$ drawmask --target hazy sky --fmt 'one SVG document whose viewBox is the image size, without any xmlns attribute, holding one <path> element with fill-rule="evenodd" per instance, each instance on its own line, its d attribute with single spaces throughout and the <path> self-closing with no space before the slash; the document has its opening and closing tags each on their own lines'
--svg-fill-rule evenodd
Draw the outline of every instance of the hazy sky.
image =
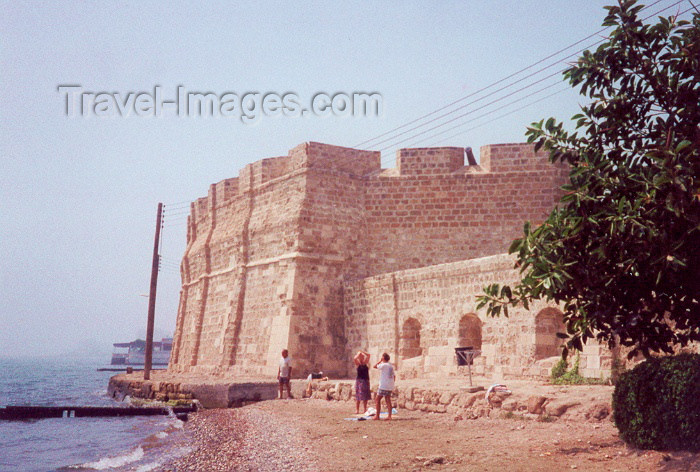
<svg viewBox="0 0 700 472">
<path fill-rule="evenodd" d="M 312 140 L 350 147 L 485 87 L 599 30 L 607 0 L 553 0 L 409 2 L 252 2 L 241 4 L 115 2 L 1 2 L 0 33 L 0 355 L 52 354 L 102 348 L 107 361 L 113 344 L 145 335 L 148 289 L 156 203 L 177 203 L 206 195 L 209 184 L 236 175 L 244 165 L 262 158 L 283 155 L 299 143 Z M 175 97 L 178 85 L 190 91 L 244 94 L 250 92 L 296 93 L 303 102 L 319 92 L 379 92 L 384 99 L 381 117 L 262 117 L 251 125 L 232 117 L 187 117 L 165 112 L 160 116 L 65 116 L 65 96 L 56 89 L 60 85 L 80 85 L 85 92 L 150 93 L 159 85 L 166 99 Z M 450 139 L 443 139 L 566 87 L 559 84 L 520 102 L 512 102 L 561 79 L 554 78 L 530 85 L 562 67 L 563 63 L 444 119 L 474 110 L 472 114 L 450 124 L 464 127 L 431 139 L 441 128 L 423 135 L 421 145 L 481 146 L 490 143 L 522 141 L 526 124 L 553 115 L 565 120 L 577 112 L 578 95 L 569 91 Z M 174 329 L 179 293 L 179 273 L 172 269 L 183 254 L 185 242 L 184 218 L 178 214 L 164 227 L 162 256 L 172 261 L 160 275 L 155 334 L 170 335 Z M 490 101 L 529 84 L 527 89 L 486 107 Z M 392 152 L 384 153 L 384 166 L 393 166 Z M 418 137 L 397 144 L 406 148 Z M 425 128 L 401 136 L 408 139 Z M 369 148 L 382 149 L 392 141 Z"/>
</svg>

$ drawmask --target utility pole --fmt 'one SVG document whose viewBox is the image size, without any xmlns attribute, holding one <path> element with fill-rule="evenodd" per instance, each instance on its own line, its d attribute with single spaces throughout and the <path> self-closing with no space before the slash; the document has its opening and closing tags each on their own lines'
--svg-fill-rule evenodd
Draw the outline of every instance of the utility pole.
<svg viewBox="0 0 700 472">
<path fill-rule="evenodd" d="M 163 203 L 158 203 L 156 224 L 153 253 L 152 262 L 152 268 L 150 286 L 147 324 L 146 343 L 146 347 L 144 363 L 144 380 L 149 380 L 152 363 L 153 340 L 154 322 L 157 282 L 159 267 L 159 246 Z"/>
</svg>

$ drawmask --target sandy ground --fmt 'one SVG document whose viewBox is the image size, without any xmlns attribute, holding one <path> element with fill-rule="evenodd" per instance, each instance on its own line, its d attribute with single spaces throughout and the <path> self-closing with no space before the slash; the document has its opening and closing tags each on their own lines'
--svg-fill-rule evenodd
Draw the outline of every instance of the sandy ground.
<svg viewBox="0 0 700 472">
<path fill-rule="evenodd" d="M 507 418 L 454 421 L 454 415 L 402 410 L 390 421 L 348 421 L 343 418 L 354 417 L 354 403 L 297 399 L 261 402 L 238 409 L 203 411 L 192 416 L 185 427 L 193 452 L 166 466 L 161 470 L 332 471 L 359 471 L 376 470 L 399 471 L 552 471 L 562 470 L 673 471 L 700 470 L 700 455 L 684 452 L 641 451 L 627 447 L 619 438 L 615 427 L 609 419 L 597 422 L 559 420 L 552 422 L 529 420 L 517 415 Z"/>
</svg>

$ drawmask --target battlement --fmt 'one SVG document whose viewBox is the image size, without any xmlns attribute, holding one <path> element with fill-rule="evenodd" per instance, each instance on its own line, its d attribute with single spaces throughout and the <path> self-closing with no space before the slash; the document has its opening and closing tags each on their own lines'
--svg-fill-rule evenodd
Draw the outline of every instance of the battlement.
<svg viewBox="0 0 700 472">
<path fill-rule="evenodd" d="M 249 191 L 275 178 L 285 175 L 291 171 L 291 159 L 286 155 L 281 157 L 267 158 L 247 165 L 239 172 L 239 188 L 242 193 Z"/>
<path fill-rule="evenodd" d="M 546 152 L 535 153 L 533 144 L 521 143 L 487 145 L 481 148 L 481 163 L 477 164 L 470 148 L 452 147 L 418 148 L 407 148 L 398 150 L 396 154 L 396 167 L 380 174 L 384 177 L 401 176 L 421 176 L 426 177 L 452 174 L 495 173 L 506 173 L 515 172 L 522 173 L 531 172 L 550 171 L 554 168 L 565 168 L 563 164 L 553 165 L 549 162 Z"/>
<path fill-rule="evenodd" d="M 290 150 L 289 155 L 292 159 L 294 169 L 301 168 L 319 168 L 339 171 L 358 176 L 381 170 L 381 153 L 377 151 L 368 151 L 314 142 L 306 142 Z"/>
<path fill-rule="evenodd" d="M 452 346 L 446 345 L 444 336 L 460 332 L 456 324 L 434 337 L 441 316 L 426 308 L 422 316 L 399 309 L 410 282 L 396 271 L 419 270 L 426 288 L 447 278 L 463 280 L 468 269 L 453 277 L 448 272 L 422 269 L 505 252 L 512 240 L 521 234 L 523 221 L 542 222 L 559 197 L 567 175 L 565 168 L 549 163 L 545 152 L 535 153 L 532 144 L 493 145 L 482 147 L 479 166 L 469 148 L 455 147 L 401 149 L 394 168 L 381 170 L 381 153 L 309 142 L 291 149 L 286 156 L 268 158 L 246 165 L 236 177 L 210 185 L 207 196 L 192 202 L 182 267 L 183 287 L 170 369 L 180 371 L 234 375 L 273 375 L 280 350 L 288 347 L 300 372 L 321 371 L 343 375 L 347 366 L 347 339 L 354 346 L 392 346 L 400 336 L 382 338 L 397 326 L 381 307 L 364 317 L 344 309 L 356 303 L 344 295 L 343 282 L 384 276 L 383 294 L 401 316 L 411 316 L 430 329 L 424 335 L 427 364 L 453 356 Z M 364 308 L 366 299 L 378 304 L 380 299 L 370 294 L 357 299 Z M 459 295 L 452 304 L 457 307 L 465 289 L 460 285 Z M 435 306 L 431 298 L 424 306 Z"/>
<path fill-rule="evenodd" d="M 403 148 L 396 152 L 396 167 L 381 172 L 381 153 L 314 142 L 307 142 L 290 149 L 287 156 L 267 158 L 249 164 L 240 170 L 238 177 L 223 180 L 210 186 L 208 196 L 196 200 L 191 206 L 193 222 L 197 222 L 214 208 L 228 204 L 235 197 L 258 188 L 270 181 L 306 169 L 335 171 L 358 177 L 373 175 L 383 178 L 400 177 L 435 177 L 459 174 L 474 174 L 550 172 L 554 169 L 564 170 L 566 164 L 551 165 L 545 152 L 535 153 L 533 145 L 525 143 L 512 143 L 487 145 L 480 148 L 481 162 L 477 165 L 470 148 L 454 147 L 419 148 Z M 465 167 L 465 154 L 468 162 Z"/>
<path fill-rule="evenodd" d="M 460 147 L 441 147 L 437 148 L 417 148 L 399 149 L 396 156 L 398 175 L 421 175 L 426 176 L 431 175 L 451 173 L 459 169 L 464 166 L 464 159 L 465 149 Z"/>
<path fill-rule="evenodd" d="M 554 165 L 548 161 L 548 154 L 544 152 L 540 152 L 536 153 L 532 144 L 520 143 L 509 143 L 505 144 L 493 144 L 480 147 L 480 165 L 485 171 L 495 173 L 544 171 L 551 170 L 553 167 L 563 169 L 567 165 L 560 163 Z"/>
<path fill-rule="evenodd" d="M 256 189 L 272 180 L 303 169 L 332 170 L 357 176 L 361 176 L 381 170 L 381 153 L 377 151 L 368 151 L 314 142 L 308 142 L 299 145 L 289 151 L 287 156 L 265 158 L 247 165 L 240 171 L 238 177 L 226 179 L 211 185 L 207 196 L 195 200 L 191 205 L 191 215 L 194 222 L 198 221 L 214 208 L 225 205 L 237 196 Z"/>
</svg>

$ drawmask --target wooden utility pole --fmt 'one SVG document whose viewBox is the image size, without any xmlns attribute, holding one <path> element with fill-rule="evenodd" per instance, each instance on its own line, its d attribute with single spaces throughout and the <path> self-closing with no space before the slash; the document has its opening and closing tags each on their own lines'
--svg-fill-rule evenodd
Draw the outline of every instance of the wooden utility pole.
<svg viewBox="0 0 700 472">
<path fill-rule="evenodd" d="M 152 268 L 150 286 L 147 324 L 146 343 L 146 347 L 144 363 L 144 380 L 149 380 L 152 363 L 153 340 L 154 322 L 157 282 L 159 269 L 159 246 L 163 203 L 158 203 L 156 224 L 153 253 L 152 262 Z"/>
</svg>

